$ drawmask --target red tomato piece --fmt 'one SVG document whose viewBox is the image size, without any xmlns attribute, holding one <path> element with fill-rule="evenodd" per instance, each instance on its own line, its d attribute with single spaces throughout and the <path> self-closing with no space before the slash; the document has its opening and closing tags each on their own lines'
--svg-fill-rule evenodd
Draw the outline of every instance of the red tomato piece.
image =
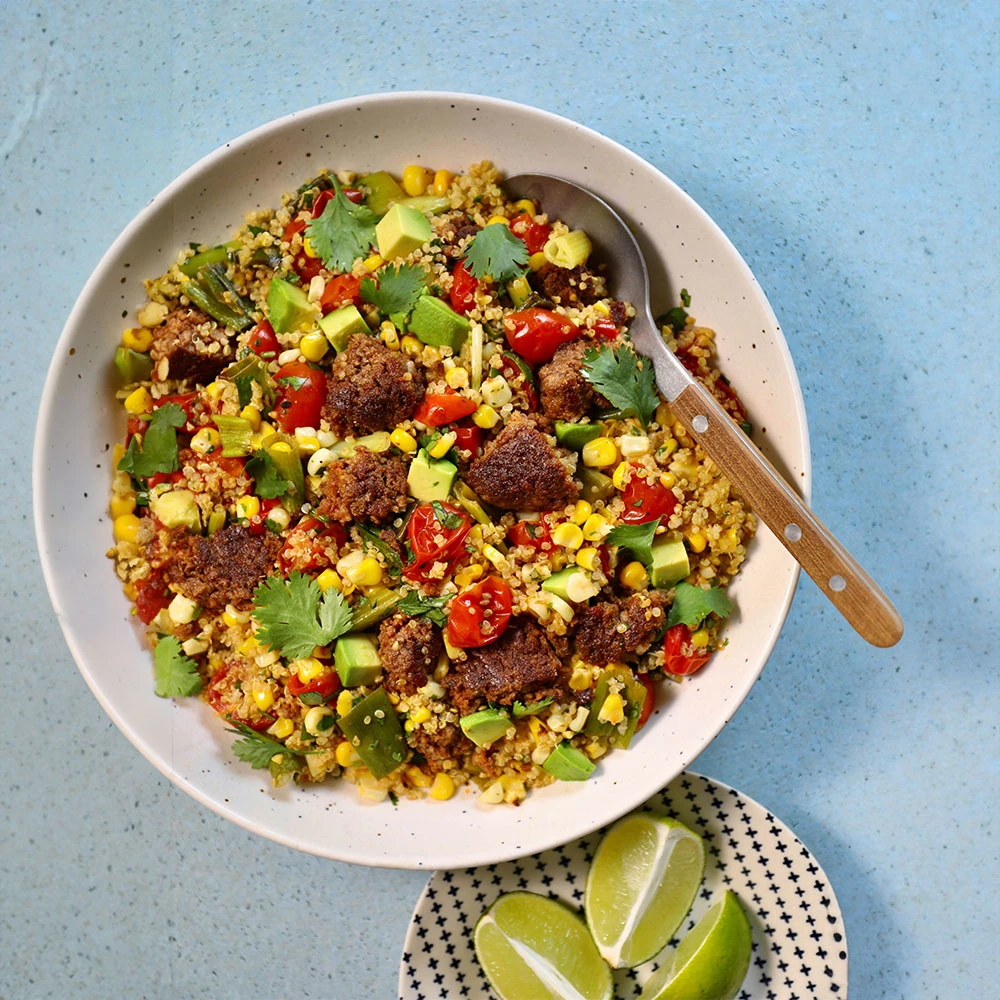
<svg viewBox="0 0 1000 1000">
<path fill-rule="evenodd" d="M 263 715 L 250 719 L 244 717 L 232 711 L 223 704 L 221 687 L 230 670 L 230 664 L 224 664 L 212 676 L 206 693 L 209 704 L 218 715 L 223 716 L 234 724 L 239 723 L 259 732 L 265 730 L 275 721 L 274 716 Z"/>
<path fill-rule="evenodd" d="M 711 653 L 694 646 L 691 642 L 691 632 L 687 625 L 679 624 L 668 629 L 664 641 L 664 651 L 665 655 L 664 670 L 673 675 L 687 675 L 692 674 L 704 666 L 711 657 Z"/>
<path fill-rule="evenodd" d="M 415 412 L 413 419 L 426 425 L 435 427 L 454 422 L 472 414 L 477 408 L 478 404 L 473 400 L 455 393 L 446 393 L 442 394 L 426 394 Z"/>
<path fill-rule="evenodd" d="M 650 716 L 653 710 L 655 701 L 655 689 L 652 679 L 648 673 L 637 673 L 637 677 L 639 681 L 644 687 L 646 691 L 645 699 L 636 726 L 637 731 L 642 728 Z"/>
<path fill-rule="evenodd" d="M 286 682 L 286 686 L 290 694 L 296 697 L 308 693 L 315 693 L 320 695 L 325 702 L 341 688 L 340 678 L 335 671 L 330 671 L 304 684 L 300 680 L 296 673 L 292 673 Z"/>
<path fill-rule="evenodd" d="M 594 321 L 592 328 L 597 338 L 610 340 L 616 338 L 619 332 L 618 326 L 609 318 L 601 318 Z"/>
<path fill-rule="evenodd" d="M 509 314 L 503 321 L 507 340 L 513 350 L 531 364 L 540 364 L 550 361 L 557 348 L 562 344 L 577 339 L 581 333 L 580 329 L 565 316 L 542 308 L 534 307 Z"/>
<path fill-rule="evenodd" d="M 482 445 L 482 430 L 473 424 L 472 426 L 458 427 L 455 428 L 456 439 L 455 446 L 457 450 L 469 453 L 469 462 L 476 457 Z"/>
<path fill-rule="evenodd" d="M 408 542 L 415 558 L 413 563 L 403 569 L 403 576 L 412 580 L 426 580 L 428 572 L 436 562 L 448 563 L 449 570 L 465 555 L 464 540 L 471 527 L 471 520 L 462 510 L 448 503 L 421 504 L 412 511 L 407 527 Z M 446 528 L 439 520 L 435 507 L 442 509 L 446 520 L 450 526 Z"/>
<path fill-rule="evenodd" d="M 546 523 L 542 520 L 536 521 L 518 521 L 507 531 L 507 538 L 514 546 L 530 546 L 536 550 L 540 550 L 547 546 L 550 551 L 552 547 L 551 533 Z"/>
<path fill-rule="evenodd" d="M 673 493 L 656 481 L 651 482 L 634 472 L 626 485 L 623 494 L 625 510 L 619 519 L 625 524 L 641 524 L 660 518 L 668 519 L 676 507 L 677 501 Z"/>
<path fill-rule="evenodd" d="M 262 319 L 251 332 L 248 346 L 254 353 L 266 360 L 271 360 L 277 356 L 281 349 L 273 328 L 267 319 Z"/>
<path fill-rule="evenodd" d="M 524 393 L 529 410 L 537 410 L 539 403 L 534 374 L 529 365 L 522 359 L 512 352 L 503 352 L 500 357 L 498 368 L 512 390 L 516 392 L 520 390 Z"/>
<path fill-rule="evenodd" d="M 467 270 L 463 259 L 454 269 L 452 275 L 453 281 L 449 296 L 452 307 L 455 311 L 463 315 L 467 313 L 475 304 L 475 293 L 479 285 L 479 280 Z"/>
<path fill-rule="evenodd" d="M 283 231 L 282 240 L 285 242 L 290 242 L 293 236 L 297 233 L 301 233 L 306 227 L 306 220 L 296 219 L 288 223 Z"/>
<path fill-rule="evenodd" d="M 303 571 L 329 567 L 347 542 L 347 533 L 343 526 L 334 522 L 326 524 L 314 518 L 303 518 L 288 534 L 278 557 L 278 564 L 285 574 L 295 570 Z M 334 547 L 332 552 L 330 546 L 331 540 Z"/>
<path fill-rule="evenodd" d="M 311 257 L 303 253 L 296 257 L 293 266 L 295 271 L 302 281 L 306 285 L 324 269 L 324 264 L 321 258 L 317 257 Z"/>
<path fill-rule="evenodd" d="M 361 301 L 360 288 L 361 279 L 349 274 L 334 276 L 325 285 L 323 294 L 320 299 L 320 307 L 324 315 L 338 308 L 348 304 L 360 305 Z"/>
<path fill-rule="evenodd" d="M 158 576 L 152 576 L 136 582 L 136 602 L 137 615 L 144 624 L 150 624 L 159 612 L 169 605 L 173 596 Z"/>
<path fill-rule="evenodd" d="M 151 489 L 161 484 L 169 482 L 175 484 L 181 481 L 185 477 L 182 471 L 178 470 L 171 473 L 157 472 L 147 478 L 147 487 Z"/>
<path fill-rule="evenodd" d="M 278 400 L 272 412 L 281 430 L 286 433 L 291 433 L 298 427 L 318 428 L 322 408 L 326 395 L 326 375 L 305 362 L 295 361 L 281 367 L 274 377 L 278 390 Z"/>
<path fill-rule="evenodd" d="M 534 254 L 543 250 L 551 235 L 551 226 L 547 224 L 536 223 L 531 215 L 527 213 L 523 213 L 512 218 L 510 222 L 510 228 L 512 232 L 524 241 L 530 253 Z"/>
<path fill-rule="evenodd" d="M 452 601 L 447 627 L 448 640 L 454 646 L 461 648 L 473 648 L 485 646 L 497 640 L 507 628 L 511 617 L 512 595 L 509 585 L 499 578 L 490 576 L 460 594 Z"/>
</svg>

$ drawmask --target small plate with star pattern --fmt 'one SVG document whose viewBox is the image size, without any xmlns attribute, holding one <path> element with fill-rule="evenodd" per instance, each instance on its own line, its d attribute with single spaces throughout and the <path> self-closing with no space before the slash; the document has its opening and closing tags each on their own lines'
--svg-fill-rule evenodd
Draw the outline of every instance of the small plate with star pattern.
<svg viewBox="0 0 1000 1000">
<path fill-rule="evenodd" d="M 676 938 L 667 947 L 667 955 L 727 888 L 736 893 L 751 921 L 754 951 L 738 1000 L 841 1000 L 847 996 L 848 973 L 847 946 L 843 919 L 832 888 L 815 858 L 785 825 L 755 801 L 724 784 L 686 771 L 641 807 L 675 817 L 701 835 L 706 845 L 706 868 L 703 886 Z M 513 861 L 477 868 L 434 873 L 414 909 L 404 945 L 398 984 L 399 1000 L 452 1000 L 493 997 L 475 955 L 471 934 L 482 912 L 502 893 L 523 889 L 559 899 L 582 913 L 584 889 L 590 861 L 606 828 L 562 847 Z M 632 970 L 617 970 L 614 974 L 616 1000 L 634 999 L 657 966 L 655 959 Z"/>
</svg>

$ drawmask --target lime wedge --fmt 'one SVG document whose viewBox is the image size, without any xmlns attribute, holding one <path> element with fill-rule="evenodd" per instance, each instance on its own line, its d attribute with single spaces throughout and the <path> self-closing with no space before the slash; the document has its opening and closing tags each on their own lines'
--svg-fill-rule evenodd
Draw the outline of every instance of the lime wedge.
<svg viewBox="0 0 1000 1000">
<path fill-rule="evenodd" d="M 484 913 L 475 927 L 474 944 L 477 957 L 494 992 L 503 1000 L 609 1000 L 612 996 L 611 971 L 601 958 L 583 921 L 570 908 L 555 900 L 530 892 L 513 892 L 499 897 Z"/>
<path fill-rule="evenodd" d="M 610 829 L 596 851 L 586 884 L 585 911 L 587 921 L 602 956 L 613 968 L 634 967 L 651 958 L 661 950 L 680 926 L 692 904 L 704 874 L 705 850 L 701 838 L 678 821 L 652 813 L 639 813 L 625 817 Z"/>
<path fill-rule="evenodd" d="M 738 994 L 749 965 L 752 947 L 751 928 L 747 917 L 737 898 L 731 891 L 727 891 L 723 899 L 712 906 L 679 945 L 674 955 L 666 960 L 645 985 L 639 1000 L 733 1000 Z"/>
</svg>

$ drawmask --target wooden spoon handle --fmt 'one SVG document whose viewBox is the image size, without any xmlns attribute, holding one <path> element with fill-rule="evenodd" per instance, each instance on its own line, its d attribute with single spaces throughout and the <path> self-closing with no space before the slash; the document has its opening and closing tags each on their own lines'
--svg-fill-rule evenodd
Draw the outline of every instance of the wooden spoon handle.
<svg viewBox="0 0 1000 1000">
<path fill-rule="evenodd" d="M 903 634 L 903 621 L 892 603 L 858 563 L 814 515 L 708 391 L 699 382 L 687 387 L 669 404 L 672 412 L 733 484 L 735 489 L 805 570 L 856 631 L 868 642 L 881 647 L 893 646 Z"/>
</svg>

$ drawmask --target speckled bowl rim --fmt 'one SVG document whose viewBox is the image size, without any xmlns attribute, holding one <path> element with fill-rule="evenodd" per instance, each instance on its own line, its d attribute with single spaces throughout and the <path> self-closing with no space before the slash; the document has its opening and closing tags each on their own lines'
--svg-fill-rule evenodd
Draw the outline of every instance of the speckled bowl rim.
<svg viewBox="0 0 1000 1000">
<path fill-rule="evenodd" d="M 416 869 L 468 867 L 497 862 L 538 852 L 579 837 L 629 812 L 688 766 L 732 718 L 759 677 L 775 645 L 791 605 L 799 575 L 798 566 L 792 568 L 785 583 L 775 624 L 754 669 L 748 671 L 731 711 L 705 732 L 703 740 L 665 767 L 657 785 L 638 781 L 605 811 L 586 822 L 551 828 L 518 848 L 485 844 L 457 858 L 430 854 L 414 856 L 404 848 L 394 856 L 359 850 L 345 851 L 335 843 L 319 846 L 266 826 L 198 788 L 150 746 L 143 732 L 114 708 L 92 668 L 73 621 L 65 612 L 60 594 L 60 566 L 51 556 L 45 515 L 50 503 L 44 456 L 54 422 L 60 416 L 56 392 L 59 361 L 70 348 L 87 304 L 112 277 L 113 262 L 121 248 L 139 232 L 159 207 L 193 179 L 217 163 L 292 122 L 305 123 L 324 116 L 384 103 L 472 101 L 496 110 L 531 115 L 555 127 L 576 129 L 594 142 L 594 148 L 603 147 L 645 171 L 652 170 L 673 195 L 697 213 L 741 268 L 749 287 L 759 293 L 759 305 L 769 321 L 791 390 L 798 423 L 797 447 L 802 457 L 797 486 L 808 502 L 811 489 L 811 459 L 805 407 L 791 354 L 774 312 L 746 262 L 720 228 L 696 202 L 663 173 L 623 145 L 581 124 L 543 109 L 499 98 L 452 91 L 399 91 L 356 96 L 304 109 L 271 121 L 225 143 L 196 162 L 158 193 L 130 222 L 105 253 L 85 285 L 66 322 L 55 349 L 41 397 L 33 453 L 34 525 L 44 579 L 66 642 L 89 689 L 122 733 L 163 775 L 209 809 L 249 831 L 298 850 L 342 861 L 372 866 Z"/>
</svg>

